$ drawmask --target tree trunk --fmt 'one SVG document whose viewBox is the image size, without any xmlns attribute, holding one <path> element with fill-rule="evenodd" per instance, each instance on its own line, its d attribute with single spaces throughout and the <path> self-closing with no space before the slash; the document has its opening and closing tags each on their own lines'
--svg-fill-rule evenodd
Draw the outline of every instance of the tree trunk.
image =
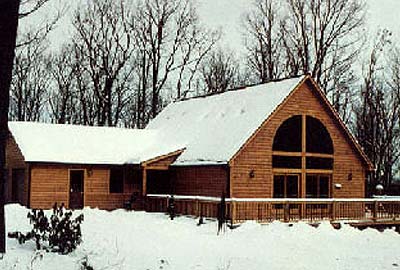
<svg viewBox="0 0 400 270">
<path fill-rule="evenodd" d="M 6 174 L 5 171 L 5 150 L 8 133 L 8 119 L 10 86 L 12 75 L 12 70 L 15 53 L 16 40 L 18 21 L 18 15 L 20 0 L 1 0 L 0 5 L 0 253 L 5 253 L 5 224 L 4 207 L 5 197 L 4 186 Z"/>
</svg>

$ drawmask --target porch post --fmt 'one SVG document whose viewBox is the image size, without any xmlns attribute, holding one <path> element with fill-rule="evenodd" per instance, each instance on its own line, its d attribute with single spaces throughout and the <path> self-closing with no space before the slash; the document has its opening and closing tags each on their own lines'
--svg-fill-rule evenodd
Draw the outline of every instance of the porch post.
<svg viewBox="0 0 400 270">
<path fill-rule="evenodd" d="M 304 113 L 302 116 L 302 142 L 301 165 L 301 198 L 305 198 L 306 196 L 306 116 Z"/>
<path fill-rule="evenodd" d="M 142 195 L 144 198 L 147 194 L 147 170 L 145 166 L 143 167 L 142 180 Z"/>
<path fill-rule="evenodd" d="M 300 197 L 302 198 L 306 198 L 306 115 L 302 113 L 302 137 L 301 135 L 302 141 L 301 164 L 301 190 Z M 303 203 L 302 205 L 301 203 L 301 217 L 304 218 L 306 217 L 306 208 L 307 203 Z"/>
</svg>

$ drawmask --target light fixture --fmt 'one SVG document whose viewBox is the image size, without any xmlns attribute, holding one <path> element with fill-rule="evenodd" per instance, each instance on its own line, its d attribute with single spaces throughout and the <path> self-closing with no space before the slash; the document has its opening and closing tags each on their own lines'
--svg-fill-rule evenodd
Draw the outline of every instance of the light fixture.
<svg viewBox="0 0 400 270">
<path fill-rule="evenodd" d="M 250 178 L 254 178 L 255 176 L 255 171 L 254 170 L 250 170 L 249 175 Z"/>
<path fill-rule="evenodd" d="M 342 184 L 338 183 L 336 183 L 335 186 L 336 189 L 341 189 L 342 188 Z"/>
<path fill-rule="evenodd" d="M 352 173 L 351 171 L 348 175 L 348 181 L 351 181 L 353 177 Z"/>
</svg>

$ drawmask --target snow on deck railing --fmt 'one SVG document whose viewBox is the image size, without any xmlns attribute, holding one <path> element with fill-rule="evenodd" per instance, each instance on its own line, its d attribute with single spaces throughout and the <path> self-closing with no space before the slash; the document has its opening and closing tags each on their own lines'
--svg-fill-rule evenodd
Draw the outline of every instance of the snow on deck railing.
<svg viewBox="0 0 400 270">
<path fill-rule="evenodd" d="M 318 198 L 259 198 L 225 198 L 225 202 L 295 202 L 308 202 L 312 203 L 313 202 L 317 203 L 319 202 L 323 203 L 342 202 L 378 202 L 376 201 L 383 202 L 381 201 L 388 202 L 400 202 L 400 197 L 392 198 L 394 197 L 381 197 L 377 198 Z M 177 195 L 173 195 L 174 198 L 178 200 L 187 200 L 210 201 L 219 201 L 222 199 L 219 197 L 199 196 Z M 170 198 L 172 195 L 166 194 L 147 194 L 147 197 L 154 198 Z"/>
</svg>

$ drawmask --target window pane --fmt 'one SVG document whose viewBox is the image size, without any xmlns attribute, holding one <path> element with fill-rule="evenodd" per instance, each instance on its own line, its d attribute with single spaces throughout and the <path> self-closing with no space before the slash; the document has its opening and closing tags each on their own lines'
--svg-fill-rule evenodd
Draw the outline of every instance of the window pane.
<svg viewBox="0 0 400 270">
<path fill-rule="evenodd" d="M 306 151 L 312 153 L 320 153 L 333 154 L 333 146 L 331 138 L 328 131 L 322 123 L 317 119 L 307 115 L 306 120 Z"/>
<path fill-rule="evenodd" d="M 306 197 L 309 198 L 318 198 L 318 177 L 313 175 L 307 175 L 306 178 Z"/>
<path fill-rule="evenodd" d="M 276 198 L 284 198 L 284 176 L 282 175 L 278 175 L 274 176 L 274 184 L 273 197 Z"/>
<path fill-rule="evenodd" d="M 329 177 L 327 176 L 320 176 L 320 184 L 319 182 L 320 188 L 320 198 L 329 198 Z"/>
<path fill-rule="evenodd" d="M 84 171 L 82 170 L 73 170 L 71 171 L 70 172 L 70 186 L 71 192 L 82 192 L 84 191 L 83 188 Z"/>
<path fill-rule="evenodd" d="M 306 160 L 306 168 L 309 169 L 333 169 L 333 159 L 331 158 L 310 157 L 307 157 Z"/>
<path fill-rule="evenodd" d="M 283 122 L 276 132 L 273 145 L 273 150 L 276 151 L 299 152 L 301 152 L 301 141 L 302 117 L 299 115 L 290 118 Z"/>
<path fill-rule="evenodd" d="M 294 175 L 288 175 L 287 178 L 287 198 L 298 198 L 298 176 Z"/>
<path fill-rule="evenodd" d="M 272 164 L 273 168 L 293 168 L 300 169 L 301 167 L 301 157 L 283 156 L 273 156 L 273 159 Z"/>
<path fill-rule="evenodd" d="M 123 193 L 123 170 L 121 169 L 111 169 L 110 172 L 110 193 Z"/>
</svg>

